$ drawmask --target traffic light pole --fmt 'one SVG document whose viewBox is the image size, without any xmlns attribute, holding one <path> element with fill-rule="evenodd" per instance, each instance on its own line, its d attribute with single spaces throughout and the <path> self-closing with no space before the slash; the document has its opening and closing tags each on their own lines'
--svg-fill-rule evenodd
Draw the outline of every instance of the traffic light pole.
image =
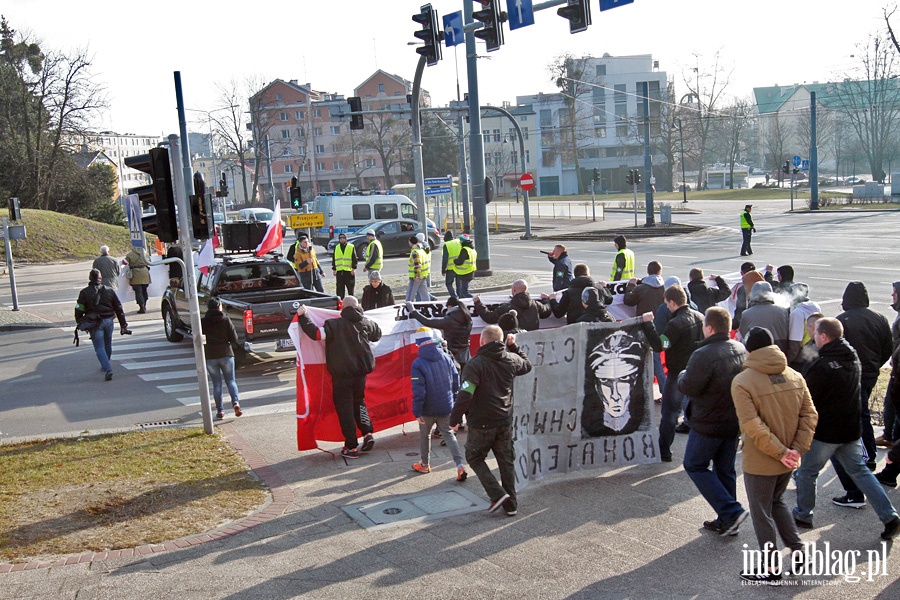
<svg viewBox="0 0 900 600">
<path fill-rule="evenodd" d="M 173 185 L 177 207 L 180 233 L 179 240 L 181 246 L 184 264 L 182 281 L 189 310 L 203 424 L 205 434 L 214 434 L 204 346 L 197 289 L 196 275 L 191 240 L 192 227 L 190 220 L 191 211 L 188 199 L 193 192 L 193 181 L 182 92 L 180 72 L 175 71 L 176 104 L 183 145 L 179 144 L 179 137 L 173 134 L 168 137 L 172 163 Z"/>
<path fill-rule="evenodd" d="M 520 126 L 517 121 L 510 112 L 502 108 L 493 106 L 482 106 L 480 110 L 492 110 L 500 113 L 507 117 L 514 127 L 519 143 L 521 169 L 523 175 L 527 173 L 525 158 L 524 142 L 523 133 Z M 528 191 L 523 189 L 523 204 L 525 224 L 525 234 L 520 238 L 527 240 L 536 237 L 532 233 L 531 226 Z"/>
<path fill-rule="evenodd" d="M 6 217 L 2 217 L 2 226 L 4 238 L 4 245 L 6 260 L 6 265 L 9 272 L 10 287 L 13 306 L 12 311 L 19 311 L 17 292 L 14 270 L 14 262 L 10 240 L 9 220 Z"/>
<path fill-rule="evenodd" d="M 655 226 L 654 204 L 652 178 L 652 160 L 650 148 L 650 127 L 649 104 L 649 82 L 642 82 L 642 94 L 643 98 L 642 103 L 644 120 L 643 124 L 644 142 L 644 155 L 645 189 L 646 219 L 645 226 L 650 227 Z"/>
<path fill-rule="evenodd" d="M 419 99 L 423 74 L 427 59 L 425 55 L 420 55 L 415 72 L 410 103 L 411 113 L 411 148 L 412 152 L 420 231 L 428 238 L 428 234 L 424 181 L 424 172 L 421 137 L 421 127 L 419 107 Z"/>
<path fill-rule="evenodd" d="M 477 55 L 475 31 L 465 27 L 465 41 L 470 127 L 469 138 L 471 177 L 473 222 L 475 237 L 474 242 L 477 255 L 475 276 L 488 276 L 492 274 L 490 266 L 490 248 L 488 234 L 488 226 L 485 196 L 485 174 L 484 151 L 481 124 L 477 69 Z M 463 19 L 465 25 L 473 23 L 472 1 L 463 0 Z"/>
</svg>

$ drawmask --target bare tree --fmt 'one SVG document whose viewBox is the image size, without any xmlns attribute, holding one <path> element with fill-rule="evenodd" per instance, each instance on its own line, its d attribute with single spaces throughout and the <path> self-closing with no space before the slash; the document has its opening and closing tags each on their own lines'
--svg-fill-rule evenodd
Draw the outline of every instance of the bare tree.
<svg viewBox="0 0 900 600">
<path fill-rule="evenodd" d="M 226 153 L 236 157 L 241 169 L 241 179 L 245 199 L 251 198 L 249 193 L 246 168 L 247 162 L 247 153 L 250 149 L 250 139 L 245 126 L 243 115 L 249 111 L 248 99 L 236 80 L 232 79 L 226 84 L 216 84 L 219 106 L 209 113 L 214 129 L 213 135 L 224 148 Z"/>
<path fill-rule="evenodd" d="M 719 149 L 729 167 L 730 177 L 730 189 L 734 189 L 734 168 L 746 147 L 743 134 L 753 114 L 753 104 L 750 99 L 737 99 L 731 104 L 721 109 L 719 115 L 714 121 L 714 131 L 719 144 Z"/>
<path fill-rule="evenodd" d="M 683 78 L 688 94 L 696 105 L 696 111 L 683 110 L 682 123 L 691 140 L 691 144 L 695 149 L 698 168 L 698 176 L 697 183 L 699 188 L 703 179 L 703 171 L 713 126 L 713 119 L 718 112 L 719 107 L 724 98 L 725 91 L 730 83 L 730 79 L 733 69 L 726 70 L 722 62 L 721 49 L 715 53 L 712 65 L 701 64 L 701 55 L 694 53 L 695 66 L 683 73 Z"/>
<path fill-rule="evenodd" d="M 265 93 L 269 82 L 258 76 L 251 76 L 246 79 L 244 83 L 246 94 L 248 98 L 252 138 L 253 144 L 252 149 L 254 161 L 254 169 L 252 179 L 252 188 L 251 205 L 257 201 L 259 183 L 266 161 L 271 162 L 287 155 L 289 145 L 281 140 L 268 140 L 268 147 L 270 155 L 267 156 L 267 147 L 266 140 L 272 128 L 276 123 L 272 109 L 276 102 L 274 98 L 267 97 Z"/>
<path fill-rule="evenodd" d="M 576 58 L 568 52 L 557 57 L 548 66 L 552 81 L 562 94 L 565 110 L 560 112 L 559 153 L 563 164 L 574 164 L 579 194 L 585 192 L 581 175 L 579 148 L 579 141 L 592 138 L 590 123 L 592 119 L 593 108 L 591 103 L 578 97 L 591 92 L 591 85 L 585 81 L 586 68 L 590 57 Z"/>
<path fill-rule="evenodd" d="M 782 161 L 785 154 L 785 148 L 790 132 L 790 127 L 786 120 L 780 114 L 776 112 L 766 119 L 766 130 L 762 134 L 765 147 L 766 155 L 765 159 L 767 168 L 774 168 L 776 172 L 776 176 L 779 182 L 783 182 L 783 173 L 781 167 Z"/>
<path fill-rule="evenodd" d="M 365 115 L 365 127 L 359 139 L 360 148 L 376 152 L 379 156 L 382 167 L 386 189 L 390 189 L 395 183 L 391 172 L 394 167 L 402 164 L 402 149 L 408 147 L 410 143 L 410 129 L 407 120 L 399 118 L 393 114 L 380 113 L 380 114 Z"/>
<path fill-rule="evenodd" d="M 844 80 L 834 86 L 834 96 L 837 106 L 859 140 L 871 173 L 874 180 L 881 180 L 886 158 L 893 139 L 900 133 L 900 86 L 895 78 L 898 73 L 896 41 L 891 30 L 888 35 L 871 34 L 866 42 L 858 45 L 860 60 L 858 66 L 845 75 Z"/>
</svg>

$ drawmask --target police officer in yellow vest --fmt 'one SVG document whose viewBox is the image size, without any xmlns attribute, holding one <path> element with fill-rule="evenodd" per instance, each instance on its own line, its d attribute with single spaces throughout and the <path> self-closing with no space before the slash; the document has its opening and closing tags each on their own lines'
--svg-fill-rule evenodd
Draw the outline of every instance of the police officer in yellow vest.
<svg viewBox="0 0 900 600">
<path fill-rule="evenodd" d="M 747 204 L 740 216 L 740 223 L 742 235 L 742 239 L 741 256 L 745 256 L 752 255 L 751 241 L 752 233 L 755 233 L 756 231 L 751 215 L 752 205 Z"/>
<path fill-rule="evenodd" d="M 460 253 L 454 261 L 456 267 L 458 291 L 458 298 L 472 298 L 472 294 L 469 291 L 469 285 L 474 277 L 477 261 L 477 253 L 474 247 L 473 241 L 468 234 L 463 234 L 458 238 L 461 245 Z"/>
<path fill-rule="evenodd" d="M 371 271 L 380 271 L 383 266 L 383 257 L 384 255 L 382 243 L 377 239 L 374 229 L 369 229 L 366 233 L 368 242 L 365 253 L 366 262 L 364 266 L 364 272 Z"/>
<path fill-rule="evenodd" d="M 446 230 L 444 238 L 444 243 L 442 251 L 442 255 L 441 274 L 445 276 L 445 284 L 451 297 L 457 297 L 459 292 L 459 284 L 457 278 L 456 266 L 454 262 L 459 255 L 462 247 L 460 241 L 455 239 L 451 230 Z"/>
<path fill-rule="evenodd" d="M 347 242 L 345 233 L 339 233 L 339 243 L 335 246 L 332 257 L 332 271 L 336 278 L 336 294 L 342 299 L 347 295 L 354 296 L 355 278 L 355 270 L 359 264 L 354 245 Z"/>
<path fill-rule="evenodd" d="M 624 235 L 620 235 L 614 238 L 614 243 L 617 250 L 610 277 L 612 281 L 629 280 L 634 277 L 635 254 L 625 246 L 627 243 Z"/>
<path fill-rule="evenodd" d="M 409 238 L 410 253 L 408 263 L 409 284 L 406 296 L 406 301 L 428 301 L 430 297 L 428 289 L 428 277 L 430 273 L 430 251 L 425 249 L 424 234 L 420 233 Z"/>
<path fill-rule="evenodd" d="M 307 289 L 315 289 L 320 292 L 324 292 L 322 281 L 324 273 L 317 258 L 315 249 L 310 244 L 308 238 L 305 234 L 301 234 L 297 242 L 290 248 L 287 258 L 288 261 L 293 263 L 295 268 L 299 274 L 301 286 Z"/>
</svg>

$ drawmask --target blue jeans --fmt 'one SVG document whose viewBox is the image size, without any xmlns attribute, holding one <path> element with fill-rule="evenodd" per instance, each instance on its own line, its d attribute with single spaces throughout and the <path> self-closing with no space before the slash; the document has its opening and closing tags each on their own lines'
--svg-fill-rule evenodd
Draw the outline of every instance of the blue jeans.
<svg viewBox="0 0 900 600">
<path fill-rule="evenodd" d="M 448 270 L 445 274 L 445 285 L 451 297 L 458 297 L 459 291 L 459 285 L 456 273 Z M 456 284 L 456 289 L 454 289 L 454 284 Z"/>
<path fill-rule="evenodd" d="M 657 380 L 659 388 L 662 394 L 666 386 L 667 378 L 662 363 L 660 353 L 654 352 L 653 355 L 653 364 L 654 374 Z"/>
<path fill-rule="evenodd" d="M 677 389 L 677 374 L 670 372 L 666 385 L 663 391 L 661 411 L 661 416 L 659 428 L 659 439 L 660 455 L 664 458 L 671 457 L 671 446 L 674 439 L 676 425 L 679 414 L 682 409 L 682 403 L 684 396 Z"/>
<path fill-rule="evenodd" d="M 472 278 L 466 278 L 457 276 L 457 294 L 459 298 L 471 298 L 473 297 L 469 290 L 469 286 Z"/>
<path fill-rule="evenodd" d="M 816 499 L 816 487 L 818 475 L 832 456 L 841 464 L 848 475 L 868 499 L 879 519 L 885 524 L 898 516 L 881 485 L 865 464 L 864 451 L 861 440 L 842 444 L 822 442 L 814 439 L 808 452 L 803 455 L 800 467 L 793 473 L 797 490 L 797 504 L 793 511 L 794 518 L 812 523 Z"/>
<path fill-rule="evenodd" d="M 742 506 L 736 499 L 736 482 L 735 461 L 738 441 L 738 437 L 724 438 L 713 438 L 698 433 L 692 429 L 689 434 L 683 462 L 684 469 L 702 495 L 715 511 L 723 523 L 733 522 L 744 510 Z M 708 468 L 711 462 L 713 469 Z"/>
<path fill-rule="evenodd" d="M 91 334 L 91 340 L 97 357 L 104 372 L 111 372 L 112 368 L 110 362 L 112 351 L 112 339 L 114 328 L 114 319 L 111 317 L 102 319 L 100 326 Z"/>
<path fill-rule="evenodd" d="M 408 288 L 406 295 L 406 301 L 410 301 L 414 302 L 419 301 L 429 301 L 429 296 L 427 284 L 427 279 L 422 278 L 417 281 L 410 277 Z"/>
<path fill-rule="evenodd" d="M 223 378 L 228 389 L 233 407 L 239 405 L 238 394 L 238 390 L 235 378 L 235 362 L 233 356 L 227 356 L 222 358 L 206 359 L 207 369 L 212 380 L 213 388 L 213 394 L 216 406 L 217 412 L 223 412 L 223 405 L 222 390 Z"/>
</svg>

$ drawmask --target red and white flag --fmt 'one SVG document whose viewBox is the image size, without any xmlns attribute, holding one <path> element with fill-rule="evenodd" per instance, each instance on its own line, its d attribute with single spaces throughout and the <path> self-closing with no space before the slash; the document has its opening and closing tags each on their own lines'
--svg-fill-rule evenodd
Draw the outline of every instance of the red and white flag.
<svg viewBox="0 0 900 600">
<path fill-rule="evenodd" d="M 205 276 L 208 272 L 210 267 L 215 264 L 215 259 L 214 248 L 217 244 L 213 241 L 216 237 L 206 240 L 206 241 L 200 251 L 198 257 L 197 267 Z"/>
<path fill-rule="evenodd" d="M 280 203 L 276 202 L 276 206 L 264 237 L 255 251 L 256 256 L 261 256 L 274 249 L 282 247 L 283 236 Z"/>
</svg>

